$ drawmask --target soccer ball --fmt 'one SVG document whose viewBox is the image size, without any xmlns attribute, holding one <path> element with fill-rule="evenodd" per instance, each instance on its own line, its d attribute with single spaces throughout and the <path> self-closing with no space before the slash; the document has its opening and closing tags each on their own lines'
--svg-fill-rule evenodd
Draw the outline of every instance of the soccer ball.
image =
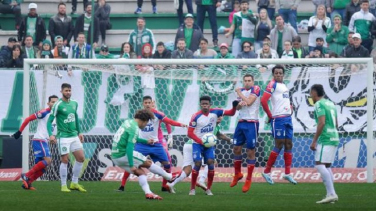
<svg viewBox="0 0 376 211">
<path fill-rule="evenodd" d="M 217 141 L 217 140 L 216 136 L 211 133 L 206 133 L 202 138 L 202 139 L 204 146 L 208 148 L 216 145 Z"/>
</svg>

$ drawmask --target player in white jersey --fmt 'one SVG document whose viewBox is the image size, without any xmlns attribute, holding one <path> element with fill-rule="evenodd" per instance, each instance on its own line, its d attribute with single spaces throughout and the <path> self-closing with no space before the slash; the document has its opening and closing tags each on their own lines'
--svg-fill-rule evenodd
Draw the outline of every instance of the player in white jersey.
<svg viewBox="0 0 376 211">
<path fill-rule="evenodd" d="M 254 76 L 247 74 L 243 78 L 243 82 L 244 88 L 237 88 L 236 92 L 238 96 L 239 103 L 236 110 L 239 110 L 239 121 L 236 127 L 234 135 L 234 146 L 233 150 L 234 154 L 234 164 L 235 174 L 232 183 L 231 182 L 230 187 L 236 186 L 239 180 L 243 179 L 243 174 L 241 173 L 242 157 L 242 148 L 244 144 L 246 144 L 247 152 L 247 168 L 248 172 L 246 180 L 242 190 L 245 194 L 249 190 L 251 185 L 252 180 L 252 175 L 255 165 L 255 150 L 256 142 L 258 137 L 259 123 L 258 116 L 260 105 L 260 87 L 254 85 Z"/>
<path fill-rule="evenodd" d="M 236 106 L 238 105 L 238 101 L 233 101 L 233 108 L 229 110 L 226 110 L 218 108 L 211 109 L 211 98 L 208 96 L 201 96 L 200 99 L 200 104 L 201 110 L 193 115 L 191 119 L 188 131 L 188 137 L 195 141 L 192 143 L 193 159 L 195 163 L 194 167 L 192 171 L 191 185 L 191 189 L 189 195 L 195 195 L 195 189 L 199 173 L 202 163 L 202 154 L 205 162 L 208 166 L 208 181 L 206 193 L 208 195 L 213 195 L 211 188 L 213 181 L 215 172 L 214 171 L 214 161 L 215 157 L 214 152 L 214 147 L 205 147 L 201 139 L 205 133 L 213 133 L 218 118 L 224 115 L 229 116 L 233 116 L 236 112 Z"/>
<path fill-rule="evenodd" d="M 263 173 L 262 175 L 266 181 L 270 184 L 274 184 L 274 182 L 270 175 L 271 169 L 275 162 L 282 148 L 284 148 L 285 174 L 283 178 L 287 180 L 293 184 L 297 184 L 297 183 L 290 174 L 290 172 L 292 161 L 292 150 L 293 128 L 291 116 L 292 114 L 292 109 L 290 101 L 289 92 L 287 85 L 283 83 L 283 79 L 285 71 L 284 67 L 280 65 L 276 65 L 272 70 L 273 78 L 268 85 L 263 95 L 261 100 L 261 104 L 263 108 L 269 119 L 267 121 L 271 123 L 272 131 L 272 135 L 275 140 L 275 145 L 270 155 Z M 272 113 L 269 109 L 268 102 L 271 97 Z"/>
<path fill-rule="evenodd" d="M 35 160 L 35 165 L 26 173 L 21 175 L 23 183 L 22 188 L 30 190 L 36 190 L 32 186 L 32 182 L 42 176 L 45 171 L 47 167 L 51 162 L 51 157 L 49 148 L 48 143 L 49 137 L 47 129 L 47 121 L 50 114 L 51 109 L 54 103 L 58 101 L 58 97 L 55 95 L 53 95 L 48 98 L 48 104 L 47 102 L 48 108 L 43 109 L 30 116 L 25 119 L 20 128 L 17 132 L 13 134 L 14 139 L 18 139 L 22 133 L 24 129 L 31 121 L 38 120 L 37 131 L 34 135 L 32 140 L 32 144 Z"/>
</svg>

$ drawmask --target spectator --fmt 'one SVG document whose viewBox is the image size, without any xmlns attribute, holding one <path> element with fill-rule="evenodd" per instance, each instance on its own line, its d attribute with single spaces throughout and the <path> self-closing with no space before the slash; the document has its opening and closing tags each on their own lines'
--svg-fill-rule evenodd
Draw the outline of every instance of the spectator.
<svg viewBox="0 0 376 211">
<path fill-rule="evenodd" d="M 177 0 L 179 1 L 179 5 L 178 6 L 177 11 L 179 22 L 179 26 L 183 24 L 184 22 L 183 10 L 184 0 Z M 187 6 L 188 14 L 193 14 L 193 11 L 192 0 L 185 0 L 186 6 Z"/>
<path fill-rule="evenodd" d="M 372 51 L 373 41 L 372 37 L 370 35 L 372 24 L 372 23 L 376 18 L 370 13 L 369 12 L 369 4 L 368 0 L 363 0 L 360 6 L 361 10 L 353 14 L 350 21 L 349 26 L 349 30 L 360 34 L 361 36 L 361 44 L 368 49 L 368 53 Z"/>
<path fill-rule="evenodd" d="M 231 25 L 233 21 L 234 14 L 240 11 L 240 5 L 239 1 L 235 1 L 233 7 L 233 11 L 230 13 L 229 18 L 229 24 Z"/>
<path fill-rule="evenodd" d="M 64 46 L 70 46 L 70 44 L 69 44 L 74 32 L 74 28 L 73 24 L 72 19 L 71 17 L 66 15 L 66 5 L 62 2 L 58 4 L 58 13 L 49 20 L 49 33 L 52 41 L 56 39 L 54 38 L 58 35 L 62 36 L 64 41 Z"/>
<path fill-rule="evenodd" d="M 44 20 L 37 13 L 37 4 L 33 3 L 30 3 L 28 9 L 29 7 L 29 12 L 27 16 L 26 17 L 22 19 L 20 26 L 18 30 L 18 40 L 23 43 L 24 43 L 26 35 L 30 35 L 32 36 L 34 41 L 33 45 L 36 46 L 42 47 L 42 43 L 46 38 L 46 30 Z"/>
<path fill-rule="evenodd" d="M 257 25 L 257 20 L 255 16 L 253 14 L 251 10 L 249 10 L 249 5 L 247 0 L 242 0 L 240 8 L 242 8 L 240 12 L 235 13 L 232 25 L 231 26 L 229 32 L 224 35 L 227 37 L 234 33 L 234 35 L 232 45 L 232 54 L 235 58 L 238 54 L 241 50 L 242 42 L 247 41 L 254 42 L 254 36 L 255 32 L 254 31 L 256 23 Z"/>
<path fill-rule="evenodd" d="M 104 44 L 106 43 L 106 30 L 111 29 L 112 27 L 110 20 L 111 6 L 105 2 L 107 1 L 105 0 L 98 0 L 98 1 L 95 5 L 94 9 L 95 13 L 95 15 L 99 20 L 99 28 L 101 36 L 101 43 Z"/>
<path fill-rule="evenodd" d="M 72 10 L 71 14 L 74 15 L 72 14 L 76 13 L 77 7 L 77 0 L 72 0 Z M 89 4 L 88 3 L 88 0 L 83 0 L 83 10 L 85 10 L 85 5 Z"/>
<path fill-rule="evenodd" d="M 22 1 L 23 0 L 0 0 L 0 13 L 5 14 L 14 14 L 15 16 L 15 20 L 16 24 L 15 29 L 18 30 L 21 23 L 21 9 L 20 5 Z"/>
<path fill-rule="evenodd" d="M 316 46 L 315 44 L 316 48 L 318 46 L 320 47 L 321 45 L 322 49 L 322 53 L 326 56 L 328 56 L 328 55 L 330 52 L 328 48 L 324 47 L 324 42 L 323 38 L 319 37 L 316 39 Z"/>
<path fill-rule="evenodd" d="M 312 2 L 314 5 L 315 6 L 314 15 L 316 15 L 317 9 L 318 6 L 321 5 L 326 5 L 326 2 L 329 0 L 312 0 Z M 328 15 L 330 14 L 329 12 Z"/>
<path fill-rule="evenodd" d="M 95 55 L 93 50 L 90 45 L 85 42 L 85 34 L 82 32 L 78 34 L 77 40 L 77 44 L 74 44 L 70 50 L 68 56 L 68 58 L 79 59 L 86 59 L 95 58 Z"/>
<path fill-rule="evenodd" d="M 197 50 L 199 48 L 200 40 L 203 36 L 202 32 L 199 27 L 195 24 L 194 23 L 193 15 L 188 13 L 185 17 L 184 24 L 179 27 L 176 34 L 175 41 L 175 46 L 177 45 L 178 39 L 183 38 L 185 39 L 186 43 L 186 48 L 187 48 L 193 52 Z"/>
<path fill-rule="evenodd" d="M 345 13 L 346 7 L 350 2 L 352 0 L 327 0 L 326 2 L 326 6 L 328 14 L 330 14 L 331 19 L 332 23 L 334 21 L 334 17 L 338 14 L 343 18 Z"/>
<path fill-rule="evenodd" d="M 353 41 L 353 45 L 349 48 L 346 50 L 345 54 L 347 58 L 351 58 L 366 57 L 370 57 L 369 50 L 362 45 L 361 46 L 362 40 L 361 35 L 358 33 L 356 33 L 352 35 Z"/>
<path fill-rule="evenodd" d="M 360 11 L 360 0 L 351 0 L 351 3 L 350 3 L 346 6 L 344 15 L 343 20 L 345 26 L 349 26 L 350 21 L 353 14 L 359 11 Z"/>
<path fill-rule="evenodd" d="M 228 48 L 228 44 L 226 43 L 221 43 L 220 47 L 219 45 L 220 51 L 219 55 L 218 53 L 217 56 L 216 55 L 215 59 L 231 59 L 236 58 L 231 54 L 229 53 Z"/>
<path fill-rule="evenodd" d="M 344 47 L 341 52 L 339 56 L 342 57 L 346 57 L 346 51 L 353 46 L 353 42 L 352 35 L 356 33 L 353 32 L 349 32 L 347 38 L 347 45 L 345 46 Z"/>
<path fill-rule="evenodd" d="M 151 30 L 150 30 L 145 27 L 146 23 L 145 24 L 145 19 L 141 17 L 137 17 L 137 28 L 130 33 L 128 40 L 128 42 L 132 45 L 137 56 L 141 56 L 141 49 L 144 44 L 148 43 L 150 44 L 152 48 L 152 52 L 156 51 L 155 50 L 155 45 L 154 36 Z"/>
<path fill-rule="evenodd" d="M 216 8 L 221 6 L 221 0 L 196 0 L 197 10 L 196 8 L 197 18 L 197 23 L 198 25 L 204 34 L 204 24 L 206 12 L 208 13 L 208 16 L 212 32 L 213 43 L 214 47 L 218 47 L 218 33 L 217 29 L 218 29 L 217 25 Z"/>
<path fill-rule="evenodd" d="M 305 57 L 309 56 L 309 51 L 301 45 L 301 38 L 300 36 L 296 36 L 292 39 L 293 47 L 293 52 L 294 50 L 297 54 L 297 58 L 307 58 Z"/>
<path fill-rule="evenodd" d="M 275 10 L 275 0 L 256 0 L 256 4 L 258 5 L 258 13 L 260 13 L 261 9 L 265 9 L 267 10 L 267 14 L 270 20 L 274 20 Z M 263 4 L 267 3 L 267 6 L 262 6 L 260 7 L 259 3 L 262 2 L 263 2 Z M 262 43 L 261 44 L 262 46 Z"/>
<path fill-rule="evenodd" d="M 132 45 L 128 42 L 123 42 L 121 46 L 120 57 L 121 58 L 136 59 L 137 57 L 137 56 L 133 49 Z"/>
<path fill-rule="evenodd" d="M 316 16 L 312 16 L 309 20 L 308 25 L 308 30 L 309 34 L 308 41 L 309 51 L 313 51 L 313 49 L 315 46 L 315 42 L 316 38 L 320 37 L 324 39 L 325 40 L 327 28 L 331 28 L 331 23 L 330 18 L 326 17 L 325 5 L 319 5 L 317 8 Z M 324 43 L 324 47 L 327 47 L 327 43 L 325 42 Z"/>
<path fill-rule="evenodd" d="M 41 58 L 39 57 L 40 53 L 38 47 L 33 46 L 33 37 L 31 35 L 27 35 L 25 38 L 24 46 L 22 48 L 22 52 L 24 52 L 26 56 L 26 58 L 34 59 L 37 58 Z"/>
<path fill-rule="evenodd" d="M 246 42 L 243 42 L 242 47 L 242 51 L 240 52 L 239 53 L 236 58 L 243 59 L 248 59 L 257 58 L 257 56 L 252 49 L 252 43 L 248 41 L 244 41 Z"/>
<path fill-rule="evenodd" d="M 279 57 L 282 55 L 283 51 L 283 45 L 284 41 L 288 40 L 292 40 L 293 37 L 298 35 L 295 29 L 289 25 L 284 25 L 284 20 L 281 15 L 277 15 L 275 19 L 276 21 L 276 25 L 271 31 L 270 36 L 272 47 L 271 45 L 272 48 L 277 50 Z M 299 0 L 294 0 L 297 1 Z"/>
<path fill-rule="evenodd" d="M 51 51 L 55 59 L 64 59 L 68 58 L 69 53 L 70 49 L 70 48 L 64 45 L 63 37 L 59 35 L 58 34 L 55 38 L 54 43 L 55 41 L 55 46 L 53 50 Z"/>
<path fill-rule="evenodd" d="M 54 57 L 52 53 L 52 45 L 50 40 L 44 40 L 42 43 L 42 50 L 40 52 L 39 58 L 49 58 L 53 59 Z"/>
<path fill-rule="evenodd" d="M 334 26 L 328 29 L 327 32 L 326 40 L 329 46 L 329 49 L 337 54 L 340 54 L 342 50 L 347 43 L 347 39 L 346 38 L 348 35 L 349 31 L 348 27 L 342 25 L 342 21 L 341 17 L 338 13 L 334 18 Z"/>
<path fill-rule="evenodd" d="M 22 50 L 20 45 L 16 44 L 17 45 L 13 45 L 12 50 L 12 57 L 8 60 L 6 61 L 5 66 L 7 68 L 23 68 L 23 62 L 24 58 L 26 58 L 25 54 L 23 54 Z"/>
<path fill-rule="evenodd" d="M 312 52 L 310 52 L 310 56 L 309 54 L 308 58 L 325 58 L 324 54 L 323 53 L 323 47 L 321 46 L 318 46 L 314 47 Z"/>
<path fill-rule="evenodd" d="M 257 23 L 255 30 L 255 50 L 261 49 L 264 38 L 268 36 L 273 28 L 273 26 L 271 20 L 270 21 L 266 8 L 265 10 L 264 8 L 259 11 L 259 20 Z"/>
<path fill-rule="evenodd" d="M 155 85 L 154 69 L 152 65 L 138 65 L 137 64 L 136 69 L 142 73 L 141 78 L 141 86 L 143 89 L 143 93 L 144 95 L 148 95 L 154 97 L 155 95 L 154 91 Z M 149 43 L 145 43 L 142 47 L 142 54 L 137 58 L 144 59 L 152 59 L 152 47 Z"/>
<path fill-rule="evenodd" d="M 276 8 L 279 8 L 278 13 L 278 15 L 281 15 L 286 23 L 288 22 L 295 30 L 297 32 L 298 32 L 297 25 L 297 9 L 299 4 L 301 0 L 276 0 Z"/>
<path fill-rule="evenodd" d="M 142 14 L 142 10 L 143 0 L 137 0 L 137 8 L 134 13 L 135 14 Z M 152 7 L 153 13 L 153 14 L 157 14 L 156 0 L 151 0 Z"/>
<path fill-rule="evenodd" d="M 370 0 L 369 3 L 370 8 L 369 9 L 370 13 L 372 13 L 376 18 L 376 0 Z"/>
<path fill-rule="evenodd" d="M 288 40 L 284 42 L 284 50 L 281 57 L 279 58 L 284 59 L 291 59 L 298 58 L 298 57 L 297 53 L 293 50 L 292 49 L 292 42 Z"/>
<path fill-rule="evenodd" d="M 202 82 L 204 82 L 208 79 L 215 79 L 213 78 L 219 79 L 218 82 L 226 78 L 226 82 L 220 83 L 218 88 L 222 89 L 225 87 L 229 88 L 233 91 L 233 87 L 236 83 L 237 71 L 237 66 L 235 65 L 211 65 L 204 73 L 204 77 L 202 78 Z M 235 57 L 231 54 L 229 53 L 228 48 L 228 44 L 226 43 L 221 43 L 219 47 L 220 49 L 220 54 L 219 52 L 215 58 L 216 59 L 234 59 Z M 205 83 L 207 89 L 214 91 L 212 85 L 211 87 L 210 83 Z M 231 87 L 230 85 L 230 81 L 227 80 L 233 80 Z"/>
<path fill-rule="evenodd" d="M 211 49 L 208 48 L 208 40 L 205 38 L 201 38 L 200 43 L 200 48 L 194 52 L 193 57 L 193 58 L 200 59 L 214 59 L 212 58 L 216 57 L 217 53 L 215 50 Z"/>
<path fill-rule="evenodd" d="M 8 41 L 7 45 L 2 46 L 0 52 L 0 68 L 5 67 L 6 62 L 12 58 L 12 50 L 13 46 L 17 43 L 17 39 L 14 37 L 10 37 L 8 40 Z"/>
<path fill-rule="evenodd" d="M 92 6 L 91 4 L 87 4 L 85 8 L 85 13 L 79 16 L 76 21 L 75 25 L 74 34 L 74 40 L 77 41 L 78 34 L 81 32 L 85 33 L 84 34 L 86 38 L 87 36 L 87 43 L 93 44 L 92 45 L 94 50 L 97 46 L 97 45 L 99 37 L 99 19 L 96 17 L 94 17 L 94 29 L 93 34 L 94 38 L 92 41 L 91 37 L 91 33 L 92 11 Z"/>
<path fill-rule="evenodd" d="M 262 48 L 260 53 L 259 53 L 257 58 L 260 59 L 275 59 L 279 58 L 278 54 L 275 52 L 273 52 L 271 51 L 270 42 L 264 41 L 263 44 L 263 48 Z M 268 64 L 270 65 L 256 65 L 256 69 L 257 67 L 259 71 L 263 73 L 264 72 L 267 70 L 272 70 L 272 68 L 276 65 L 272 64 Z"/>
<path fill-rule="evenodd" d="M 155 59 L 170 59 L 171 57 L 171 52 L 165 48 L 164 43 L 162 42 L 158 42 L 157 45 L 157 49 L 154 54 L 153 57 Z"/>
<path fill-rule="evenodd" d="M 142 52 L 141 56 L 137 57 L 140 58 L 145 59 L 149 59 L 153 58 L 153 56 L 151 46 L 149 43 L 145 43 L 142 47 Z"/>
<path fill-rule="evenodd" d="M 177 49 L 172 52 L 171 58 L 176 59 L 191 59 L 193 58 L 193 54 L 191 50 L 187 49 L 186 48 L 186 43 L 184 38 L 180 38 L 177 43 Z"/>
<path fill-rule="evenodd" d="M 109 49 L 107 45 L 102 45 L 100 49 L 99 55 L 95 58 L 100 59 L 113 59 L 115 58 L 114 55 L 109 52 Z"/>
<path fill-rule="evenodd" d="M 270 47 L 271 45 L 271 41 L 269 37 L 265 37 L 263 41 L 262 46 L 264 45 L 264 42 L 268 42 Z M 257 50 L 256 51 L 256 55 L 258 55 L 263 51 L 263 47 Z M 270 48 L 270 50 L 272 53 L 273 54 L 278 55 L 277 51 L 274 49 Z"/>
</svg>

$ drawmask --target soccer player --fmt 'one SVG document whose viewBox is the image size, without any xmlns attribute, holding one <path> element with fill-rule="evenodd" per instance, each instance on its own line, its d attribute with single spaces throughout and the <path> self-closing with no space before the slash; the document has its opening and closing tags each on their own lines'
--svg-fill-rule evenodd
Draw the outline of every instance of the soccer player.
<svg viewBox="0 0 376 211">
<path fill-rule="evenodd" d="M 83 145 L 84 137 L 80 130 L 79 119 L 77 113 L 78 104 L 77 101 L 71 99 L 71 85 L 67 83 L 62 83 L 61 88 L 62 98 L 57 101 L 53 107 L 50 115 L 48 119 L 47 128 L 50 140 L 54 143 L 58 142 L 58 147 L 61 158 L 60 170 L 59 170 L 61 182 L 61 192 L 71 192 L 71 190 L 77 190 L 81 192 L 87 192 L 82 186 L 78 184 L 78 180 L 80 172 L 82 168 L 84 160 L 84 156 Z M 67 188 L 67 167 L 69 159 L 69 154 L 71 151 L 74 156 L 76 161 L 74 162 L 72 173 L 73 171 L 72 181 L 70 185 L 70 189 Z M 57 133 L 56 138 L 52 133 L 52 122 L 56 117 Z"/>
<path fill-rule="evenodd" d="M 154 115 L 152 111 L 145 109 L 141 109 L 143 110 L 138 110 L 134 116 L 134 119 L 130 119 L 126 120 L 120 127 L 113 138 L 112 149 L 111 157 L 116 166 L 118 166 L 123 169 L 129 174 L 132 173 L 139 177 L 139 183 L 145 193 L 146 199 L 151 199 L 162 200 L 162 197 L 152 193 L 147 182 L 146 172 L 140 167 L 148 168 L 151 172 L 156 173 L 167 179 L 172 179 L 172 174 L 167 173 L 161 168 L 153 163 L 140 153 L 134 150 L 134 145 L 137 141 L 139 143 L 150 144 L 154 144 L 154 139 L 147 140 L 138 137 L 139 132 L 139 128 L 142 129 L 146 127 L 148 123 L 154 119 Z"/>
<path fill-rule="evenodd" d="M 322 85 L 316 84 L 311 87 L 310 95 L 315 105 L 314 116 L 317 124 L 317 128 L 310 147 L 311 150 L 315 151 L 315 167 L 321 175 L 324 184 L 326 188 L 327 194 L 325 198 L 320 201 L 315 202 L 320 204 L 324 203 L 328 203 L 338 201 L 338 197 L 335 191 L 334 186 L 334 181 L 333 174 L 331 169 L 331 165 L 334 161 L 335 156 L 339 142 L 339 137 L 337 127 L 338 123 L 337 116 L 337 111 L 335 106 L 333 102 L 324 98 L 325 93 Z"/>
<path fill-rule="evenodd" d="M 25 119 L 20 128 L 17 132 L 13 134 L 14 139 L 18 139 L 22 133 L 25 127 L 32 121 L 36 120 L 38 121 L 37 130 L 32 139 L 32 145 L 34 153 L 35 160 L 35 164 L 27 173 L 20 175 L 23 182 L 22 188 L 30 190 L 36 190 L 32 186 L 32 182 L 42 176 L 48 166 L 51 162 L 51 157 L 49 148 L 48 143 L 49 138 L 47 130 L 47 120 L 50 114 L 51 109 L 55 102 L 57 102 L 58 98 L 56 95 L 53 95 L 48 98 L 48 108 L 43 109 L 33 114 Z"/>
<path fill-rule="evenodd" d="M 289 96 L 289 91 L 287 87 L 283 82 L 284 75 L 285 71 L 284 67 L 280 65 L 276 65 L 272 70 L 273 78 L 269 83 L 262 97 L 261 102 L 263 109 L 267 115 L 269 119 L 267 121 L 271 123 L 272 129 L 272 135 L 275 140 L 275 145 L 270 155 L 263 173 L 262 175 L 266 181 L 270 184 L 274 184 L 274 182 L 270 175 L 271 169 L 275 162 L 282 148 L 284 148 L 285 174 L 283 178 L 293 184 L 297 184 L 297 183 L 290 174 L 290 170 L 292 162 L 292 148 L 293 128 L 291 116 L 292 114 L 292 110 L 290 101 Z M 268 102 L 271 97 L 272 112 L 270 111 L 268 106 Z"/>
<path fill-rule="evenodd" d="M 135 148 L 136 151 L 139 152 L 145 156 L 150 156 L 153 162 L 159 162 L 163 165 L 166 172 L 171 172 L 171 168 L 170 161 L 168 157 L 161 141 L 158 137 L 158 131 L 161 126 L 162 122 L 169 124 L 173 126 L 183 127 L 187 127 L 187 125 L 175 121 L 170 119 L 163 113 L 153 108 L 153 102 L 151 96 L 143 96 L 143 105 L 144 109 L 147 109 L 154 113 L 156 118 L 149 121 L 145 128 L 141 130 L 139 136 L 144 139 L 153 139 L 155 144 L 151 145 L 140 143 L 136 143 Z M 166 185 L 168 180 L 163 179 L 162 186 L 162 191 L 166 191 L 171 192 L 170 188 Z M 126 181 L 129 176 L 129 173 L 125 172 L 122 181 Z M 124 187 L 120 186 L 119 188 L 120 192 L 124 190 Z"/>
<path fill-rule="evenodd" d="M 234 146 L 233 150 L 234 154 L 234 164 L 235 174 L 231 183 L 229 187 L 233 187 L 237 185 L 238 181 L 242 179 L 243 175 L 241 171 L 242 159 L 242 146 L 246 143 L 247 153 L 247 172 L 248 172 L 246 180 L 242 189 L 244 193 L 248 192 L 251 186 L 252 180 L 252 175 L 255 165 L 255 148 L 258 135 L 259 125 L 258 116 L 260 105 L 260 87 L 254 85 L 254 78 L 251 74 L 247 74 L 243 76 L 243 82 L 244 88 L 237 88 L 236 92 L 240 101 L 236 109 L 239 110 L 239 120 L 235 130 L 234 137 Z"/>
<path fill-rule="evenodd" d="M 192 172 L 191 185 L 191 189 L 188 195 L 195 195 L 195 189 L 199 172 L 202 165 L 202 154 L 205 162 L 208 166 L 208 181 L 206 193 L 208 195 L 213 195 L 211 188 L 213 182 L 214 176 L 214 161 L 215 157 L 214 152 L 214 147 L 205 147 L 201 139 L 205 133 L 213 133 L 218 118 L 224 115 L 229 116 L 233 116 L 236 112 L 236 108 L 239 101 L 233 101 L 233 108 L 229 110 L 226 110 L 218 108 L 211 108 L 211 98 L 208 96 L 201 96 L 200 99 L 200 104 L 201 110 L 193 115 L 190 122 L 188 132 L 188 137 L 193 140 L 192 147 L 193 154 L 193 159 L 195 164 Z"/>
<path fill-rule="evenodd" d="M 171 183 L 167 183 L 167 187 L 168 185 L 173 193 L 175 193 L 174 188 L 175 185 L 181 181 L 182 181 L 191 174 L 194 163 L 192 155 L 192 147 L 193 141 L 194 140 L 190 139 L 184 144 L 183 149 L 183 168 L 181 174 Z M 199 171 L 198 181 L 195 186 L 202 188 L 205 192 L 207 189 L 207 187 L 205 183 L 208 173 L 208 165 L 205 165 L 204 169 Z M 216 135 L 218 139 L 228 141 L 226 142 L 233 143 L 233 140 L 220 132 L 220 121 L 221 123 L 223 117 L 222 116 L 217 119 L 217 123 L 213 133 L 214 134 Z"/>
</svg>

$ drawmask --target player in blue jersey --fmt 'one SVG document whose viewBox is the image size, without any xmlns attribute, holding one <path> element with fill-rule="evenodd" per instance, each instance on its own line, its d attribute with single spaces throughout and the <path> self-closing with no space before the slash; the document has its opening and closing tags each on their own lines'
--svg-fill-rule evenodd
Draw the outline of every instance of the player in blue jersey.
<svg viewBox="0 0 376 211">
<path fill-rule="evenodd" d="M 22 133 L 25 127 L 32 121 L 37 120 L 38 122 L 37 131 L 34 135 L 31 141 L 35 159 L 35 165 L 26 173 L 21 175 L 23 183 L 22 188 L 30 190 L 36 190 L 32 186 L 32 182 L 42 176 L 45 171 L 47 167 L 51 162 L 51 157 L 49 148 L 48 143 L 49 137 L 47 129 L 47 121 L 49 117 L 53 104 L 58 101 L 58 97 L 55 95 L 53 95 L 48 98 L 48 104 L 47 102 L 48 108 L 43 109 L 30 116 L 25 119 L 20 128 L 17 132 L 13 134 L 14 139 L 18 139 Z"/>
</svg>

